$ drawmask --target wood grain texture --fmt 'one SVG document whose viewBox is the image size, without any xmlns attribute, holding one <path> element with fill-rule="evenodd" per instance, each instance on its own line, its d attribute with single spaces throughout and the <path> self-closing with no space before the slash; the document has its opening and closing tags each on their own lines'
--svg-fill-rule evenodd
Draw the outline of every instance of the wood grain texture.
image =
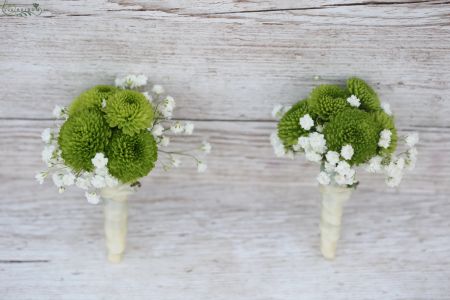
<svg viewBox="0 0 450 300">
<path fill-rule="evenodd" d="M 179 115 L 183 118 L 241 120 L 268 120 L 273 106 L 277 103 L 291 103 L 307 95 L 313 86 L 322 83 L 342 83 L 349 75 L 358 75 L 368 80 L 379 92 L 383 100 L 391 102 L 400 126 L 450 126 L 448 99 L 450 95 L 448 79 L 450 67 L 449 5 L 443 4 L 376 5 L 372 7 L 360 6 L 335 6 L 309 11 L 283 11 L 210 15 L 198 15 L 169 13 L 162 10 L 129 10 L 121 7 L 89 14 L 89 9 L 101 8 L 101 2 L 96 1 L 91 5 L 76 5 L 77 1 L 61 2 L 48 1 L 49 16 L 37 18 L 2 18 L 3 42 L 0 52 L 0 71 L 8 75 L 2 79 L 0 90 L 4 102 L 0 114 L 3 118 L 48 118 L 50 110 L 55 103 L 67 104 L 79 93 L 93 84 L 111 83 L 116 73 L 141 72 L 149 75 L 152 81 L 164 84 L 180 103 Z M 315 75 L 320 75 L 322 80 L 314 80 Z"/>
<path fill-rule="evenodd" d="M 230 0 L 168 1 L 123 0 L 63 1 L 38 1 L 46 11 L 39 18 L 0 17 L 2 40 L 0 47 L 0 256 L 0 299 L 256 299 L 449 299 L 450 265 L 450 118 L 450 4 L 446 1 L 321 1 L 234 1 Z M 33 180 L 34 173 L 42 169 L 40 131 L 52 125 L 50 111 L 55 104 L 67 104 L 83 90 L 95 84 L 111 83 L 116 74 L 146 73 L 153 82 L 163 83 L 177 101 L 176 118 L 196 120 L 196 134 L 172 147 L 190 147 L 207 137 L 213 145 L 207 173 L 199 175 L 187 161 L 178 171 L 165 172 L 158 169 L 142 181 L 144 187 L 130 200 L 129 246 L 122 265 L 110 265 L 105 258 L 101 206 L 88 205 L 79 190 L 69 190 L 62 198 L 50 183 L 40 186 Z M 318 168 L 300 159 L 295 161 L 274 158 L 268 137 L 277 124 L 269 117 L 275 103 L 291 103 L 307 95 L 313 86 L 323 83 L 341 83 L 350 75 L 362 76 L 375 86 L 382 99 L 391 103 L 401 132 L 419 131 L 421 139 L 417 169 L 396 189 L 388 189 L 379 177 L 360 174 L 361 183 L 345 210 L 343 234 L 335 262 L 324 261 L 319 252 L 319 195 L 314 178 Z M 26 0 L 14 2 L 29 4 Z"/>
</svg>

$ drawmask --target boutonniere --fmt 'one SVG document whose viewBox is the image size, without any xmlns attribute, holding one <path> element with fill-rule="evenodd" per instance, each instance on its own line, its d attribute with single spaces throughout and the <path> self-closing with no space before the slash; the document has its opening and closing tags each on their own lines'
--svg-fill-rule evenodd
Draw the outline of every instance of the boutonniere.
<svg viewBox="0 0 450 300">
<path fill-rule="evenodd" d="M 416 145 L 419 139 L 417 133 L 412 133 L 404 137 L 400 137 L 395 126 L 394 117 L 389 104 L 380 101 L 374 89 L 361 79 L 354 77 L 347 79 L 346 86 L 330 85 L 320 85 L 313 89 L 307 98 L 298 102 L 291 107 L 277 105 L 272 112 L 274 117 L 279 118 L 278 131 L 271 135 L 271 143 L 277 156 L 293 158 L 301 153 L 309 161 L 319 164 L 320 168 L 317 178 L 322 194 L 321 245 L 321 249 L 324 256 L 331 259 L 335 256 L 336 246 L 339 236 L 343 205 L 349 198 L 353 189 L 358 185 L 357 174 L 360 170 L 384 175 L 387 186 L 394 187 L 399 185 L 406 170 L 412 170 L 416 163 L 417 154 Z"/>
<path fill-rule="evenodd" d="M 148 79 L 143 75 L 129 75 L 115 80 L 115 85 L 98 85 L 80 94 L 68 107 L 56 106 L 53 111 L 55 119 L 55 127 L 45 129 L 42 133 L 42 139 L 45 144 L 41 159 L 47 164 L 47 169 L 37 174 L 36 178 L 41 184 L 49 176 L 61 194 L 72 185 L 85 191 L 85 196 L 89 202 L 95 204 L 103 202 L 105 206 L 105 225 L 110 260 L 119 261 L 125 246 L 126 218 L 126 207 L 128 195 L 132 194 L 140 185 L 139 180 L 149 174 L 158 163 L 165 171 L 179 166 L 183 158 L 191 159 L 200 173 L 206 170 L 205 155 L 211 151 L 211 146 L 206 140 L 195 148 L 187 151 L 181 150 L 169 150 L 171 139 L 183 135 L 193 135 L 194 124 L 190 122 L 172 121 L 173 111 L 176 105 L 173 97 L 165 94 L 164 88 L 160 85 L 154 85 L 147 91 Z"/>
</svg>

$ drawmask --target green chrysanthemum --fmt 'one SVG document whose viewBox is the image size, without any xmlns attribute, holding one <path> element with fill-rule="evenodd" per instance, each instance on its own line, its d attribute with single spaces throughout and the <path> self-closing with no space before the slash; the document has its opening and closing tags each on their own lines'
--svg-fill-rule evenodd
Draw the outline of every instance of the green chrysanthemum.
<svg viewBox="0 0 450 300">
<path fill-rule="evenodd" d="M 145 96 L 138 92 L 130 90 L 123 90 L 116 93 L 110 97 L 104 110 L 106 114 L 106 119 L 111 127 L 118 127 L 126 134 L 133 135 L 146 128 L 150 127 L 154 117 L 154 114 L 152 106 Z"/>
<path fill-rule="evenodd" d="M 153 168 L 157 159 L 157 146 L 152 134 L 147 131 L 143 131 L 132 136 L 125 134 L 119 130 L 116 130 L 113 135 L 107 150 L 105 151 L 108 158 L 108 168 L 110 173 L 124 183 L 134 182 L 138 179 L 147 175 Z"/>
<path fill-rule="evenodd" d="M 278 124 L 278 136 L 286 147 L 289 147 L 293 145 L 297 144 L 299 137 L 308 133 L 308 132 L 301 127 L 299 123 L 300 118 L 307 114 L 309 114 L 313 120 L 316 118 L 316 115 L 310 110 L 307 98 L 294 105 L 291 109 L 287 111 L 281 119 Z"/>
<path fill-rule="evenodd" d="M 69 108 L 69 116 L 81 110 L 89 108 L 101 108 L 103 99 L 107 100 L 111 95 L 118 91 L 117 87 L 106 85 L 98 85 L 84 92 L 77 97 L 72 103 Z"/>
<path fill-rule="evenodd" d="M 328 121 L 332 116 L 349 107 L 350 106 L 346 99 L 349 95 L 348 91 L 345 90 L 338 86 L 334 85 L 320 85 L 312 90 L 309 103 L 312 111 L 319 116 L 322 121 Z"/>
<path fill-rule="evenodd" d="M 392 134 L 391 136 L 391 140 L 390 144 L 388 148 L 380 148 L 379 151 L 381 155 L 387 155 L 392 154 L 396 150 L 398 138 L 397 132 L 394 121 L 394 118 L 390 116 L 383 111 L 377 111 L 370 114 L 378 126 L 378 132 L 380 132 L 385 129 L 386 129 L 390 130 Z"/>
<path fill-rule="evenodd" d="M 343 111 L 334 116 L 324 129 L 324 133 L 329 150 L 340 152 L 343 146 L 349 144 L 353 147 L 354 153 L 350 163 L 356 165 L 363 163 L 369 159 L 377 153 L 377 146 L 379 138 L 379 126 L 373 119 L 370 114 L 361 110 L 351 108 Z"/>
<path fill-rule="evenodd" d="M 111 136 L 111 130 L 99 110 L 93 109 L 87 109 L 78 112 L 70 116 L 60 129 L 58 142 L 62 152 L 62 157 L 67 165 L 71 167 L 76 171 L 91 171 L 93 167 L 91 160 L 97 152 L 103 152 L 108 143 Z"/>
<path fill-rule="evenodd" d="M 363 80 L 356 77 L 352 77 L 347 80 L 347 87 L 350 92 L 361 100 L 361 104 L 360 108 L 367 111 L 375 111 L 380 109 L 380 101 L 375 91 Z"/>
</svg>

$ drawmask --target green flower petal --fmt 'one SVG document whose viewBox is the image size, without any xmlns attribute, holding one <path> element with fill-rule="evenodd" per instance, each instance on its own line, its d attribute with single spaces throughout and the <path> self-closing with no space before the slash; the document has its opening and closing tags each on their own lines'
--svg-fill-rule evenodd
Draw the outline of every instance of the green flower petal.
<svg viewBox="0 0 450 300">
<path fill-rule="evenodd" d="M 132 136 L 125 134 L 119 130 L 116 130 L 113 135 L 107 150 L 105 151 L 108 158 L 108 168 L 110 173 L 124 183 L 134 182 L 140 178 L 146 176 L 153 168 L 157 159 L 157 145 L 151 133 L 147 131 L 142 131 Z"/>
<path fill-rule="evenodd" d="M 111 127 L 117 127 L 122 130 L 126 134 L 133 135 L 146 128 L 150 127 L 154 117 L 153 107 L 145 97 L 145 96 L 138 92 L 130 90 L 121 90 L 110 97 L 104 110 L 106 114 L 105 118 Z"/>
<path fill-rule="evenodd" d="M 349 95 L 348 91 L 336 85 L 320 85 L 313 89 L 310 95 L 310 102 L 309 100 L 310 107 L 313 112 L 318 115 L 321 120 L 325 121 L 329 121 L 331 117 L 343 110 L 350 107 L 350 104 L 346 100 Z"/>
<path fill-rule="evenodd" d="M 60 130 L 58 141 L 62 153 L 62 157 L 67 165 L 71 167 L 76 171 L 91 171 L 93 167 L 91 160 L 97 152 L 103 152 L 108 143 L 112 133 L 101 112 L 95 109 L 87 109 L 78 112 L 70 116 L 66 122 L 62 126 Z"/>
<path fill-rule="evenodd" d="M 299 137 L 308 133 L 308 132 L 301 127 L 299 123 L 300 118 L 307 114 L 309 114 L 314 121 L 316 116 L 309 108 L 308 100 L 304 99 L 296 104 L 288 111 L 284 115 L 281 119 L 278 124 L 278 136 L 286 147 L 290 147 L 291 146 L 297 144 Z"/>
<path fill-rule="evenodd" d="M 365 162 L 373 156 L 377 154 L 377 146 L 379 138 L 379 125 L 375 122 L 370 114 L 361 110 L 351 108 L 343 111 L 335 115 L 328 124 L 324 127 L 324 133 L 327 143 L 328 149 L 333 151 L 340 152 L 343 146 L 349 144 L 354 148 L 354 154 L 350 162 L 352 165 L 357 165 Z"/>
<path fill-rule="evenodd" d="M 361 100 L 361 104 L 360 108 L 367 111 L 375 111 L 380 109 L 380 101 L 376 93 L 365 81 L 361 79 L 356 77 L 352 77 L 347 80 L 347 87 L 350 92 Z"/>
<path fill-rule="evenodd" d="M 89 108 L 96 108 L 100 109 L 102 107 L 102 103 L 103 99 L 107 100 L 111 95 L 118 91 L 116 87 L 108 85 L 98 85 L 84 92 L 77 97 L 72 103 L 69 108 L 69 116 L 79 111 Z"/>
</svg>

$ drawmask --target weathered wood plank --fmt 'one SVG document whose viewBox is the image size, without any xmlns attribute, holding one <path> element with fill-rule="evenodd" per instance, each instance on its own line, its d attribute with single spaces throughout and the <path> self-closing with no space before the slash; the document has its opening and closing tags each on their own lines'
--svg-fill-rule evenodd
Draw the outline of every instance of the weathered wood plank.
<svg viewBox="0 0 450 300">
<path fill-rule="evenodd" d="M 307 295 L 309 299 L 323 299 L 331 296 L 336 299 L 446 299 L 450 291 L 448 284 L 450 277 L 448 253 L 450 249 L 448 230 L 450 223 L 448 194 L 428 195 L 413 193 L 398 194 L 358 190 L 346 207 L 343 234 L 336 261 L 331 263 L 322 259 L 318 250 L 319 196 L 314 187 L 291 186 L 281 189 L 263 185 L 199 184 L 195 181 L 185 182 L 148 183 L 130 202 L 130 214 L 128 248 L 124 262 L 118 266 L 108 264 L 105 260 L 101 208 L 89 205 L 74 192 L 70 192 L 62 199 L 49 185 L 37 189 L 31 181 L 18 178 L 16 190 L 0 186 L 1 195 L 11 194 L 0 201 L 0 285 L 4 299 L 98 299 L 104 297 L 109 299 L 157 297 L 161 299 L 178 299 L 181 291 L 184 299 L 209 299 L 213 294 L 216 299 L 298 299 L 298 295 Z"/>
<path fill-rule="evenodd" d="M 318 166 L 310 163 L 301 158 L 295 161 L 287 159 L 279 159 L 274 156 L 269 140 L 269 135 L 275 128 L 275 123 L 245 122 L 226 122 L 218 121 L 210 122 L 196 122 L 197 134 L 191 137 L 177 139 L 187 141 L 179 147 L 193 148 L 194 143 L 200 143 L 204 137 L 209 139 L 213 147 L 213 152 L 208 158 L 209 169 L 206 175 L 197 173 L 195 167 L 188 161 L 178 170 L 165 172 L 159 167 L 143 182 L 178 182 L 193 181 L 204 184 L 223 183 L 246 185 L 247 184 L 259 184 L 277 187 L 294 186 L 316 186 L 315 176 L 318 172 Z M 52 121 L 14 120 L 1 120 L 0 125 L 0 157 L 2 157 L 2 168 L 0 168 L 0 177 L 3 181 L 3 185 L 12 190 L 16 190 L 15 179 L 28 178 L 33 181 L 34 172 L 41 170 L 44 166 L 40 159 L 40 152 L 43 147 L 40 137 L 40 133 L 44 128 L 52 125 Z M 418 148 L 420 155 L 416 170 L 412 173 L 406 175 L 403 184 L 397 189 L 390 192 L 414 192 L 432 194 L 450 191 L 448 176 L 450 172 L 450 158 L 447 153 L 450 148 L 450 129 L 409 128 L 420 132 L 422 140 Z M 383 184 L 382 178 L 361 172 L 361 187 L 374 190 L 391 190 Z"/>
<path fill-rule="evenodd" d="M 314 85 L 327 82 L 341 83 L 346 76 L 359 75 L 375 86 L 383 99 L 392 103 L 400 125 L 450 127 L 448 99 L 450 95 L 450 87 L 447 80 L 450 68 L 450 45 L 448 20 L 449 6 L 444 4 L 375 5 L 369 9 L 363 6 L 339 7 L 326 7 L 320 10 L 210 15 L 195 15 L 171 13 L 157 10 L 130 10 L 118 8 L 85 16 L 75 16 L 77 8 L 82 15 L 90 6 L 83 8 L 76 2 L 69 1 L 62 5 L 50 2 L 57 9 L 50 18 L 1 18 L 4 41 L 0 47 L 0 71 L 5 74 L 0 87 L 2 105 L 0 112 L 1 118 L 47 118 L 54 103 L 67 104 L 80 92 L 95 83 L 109 83 L 118 72 L 141 72 L 149 75 L 152 80 L 166 85 L 168 90 L 179 100 L 179 116 L 184 118 L 242 120 L 268 120 L 273 105 L 280 102 L 291 103 L 307 94 Z M 322 80 L 314 80 L 315 75 L 320 75 Z"/>
</svg>

